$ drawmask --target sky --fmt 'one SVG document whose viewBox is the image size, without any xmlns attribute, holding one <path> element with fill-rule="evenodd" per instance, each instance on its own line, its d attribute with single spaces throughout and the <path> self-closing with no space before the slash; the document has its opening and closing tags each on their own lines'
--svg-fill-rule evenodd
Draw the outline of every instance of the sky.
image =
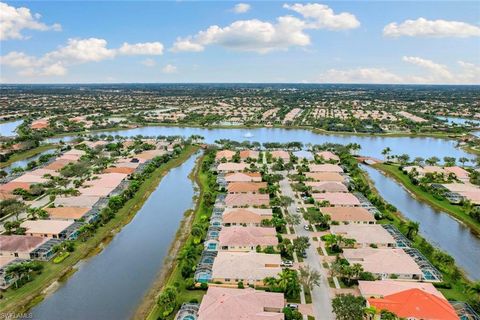
<svg viewBox="0 0 480 320">
<path fill-rule="evenodd" d="M 480 2 L 447 1 L 358 1 L 311 2 L 260 1 L 248 2 L 222 1 L 14 1 L 0 2 L 0 83 L 181 83 L 205 82 L 256 83 L 390 83 L 415 84 L 480 84 Z"/>
</svg>

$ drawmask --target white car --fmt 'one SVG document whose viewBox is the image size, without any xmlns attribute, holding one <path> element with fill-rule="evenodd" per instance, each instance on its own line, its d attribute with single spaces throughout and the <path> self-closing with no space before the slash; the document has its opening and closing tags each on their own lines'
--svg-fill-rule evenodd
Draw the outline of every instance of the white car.
<svg viewBox="0 0 480 320">
<path fill-rule="evenodd" d="M 293 262 L 289 260 L 283 260 L 281 264 L 282 267 L 293 267 Z"/>
<path fill-rule="evenodd" d="M 287 306 L 285 307 L 287 307 L 294 310 L 298 310 L 298 304 L 289 303 L 285 305 Z"/>
<path fill-rule="evenodd" d="M 304 228 L 306 231 L 310 231 L 310 229 L 309 225 L 304 225 Z"/>
</svg>

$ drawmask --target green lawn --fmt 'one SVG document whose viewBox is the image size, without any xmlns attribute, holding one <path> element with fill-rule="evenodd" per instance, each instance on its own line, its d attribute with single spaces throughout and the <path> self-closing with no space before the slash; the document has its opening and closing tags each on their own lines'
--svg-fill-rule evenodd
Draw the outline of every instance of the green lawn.
<svg viewBox="0 0 480 320">
<path fill-rule="evenodd" d="M 418 199 L 427 203 L 436 209 L 444 211 L 467 224 L 476 234 L 480 234 L 480 224 L 466 213 L 461 206 L 450 204 L 446 199 L 439 200 L 429 193 L 424 191 L 419 187 L 415 185 L 411 182 L 409 177 L 400 170 L 398 165 L 388 164 L 375 164 L 374 167 L 380 170 L 397 181 L 414 194 Z"/>
<path fill-rule="evenodd" d="M 60 263 L 56 264 L 52 261 L 48 262 L 42 262 L 44 267 L 41 274 L 35 276 L 32 281 L 17 289 L 12 288 L 2 293 L 3 297 L 0 301 L 0 309 L 4 312 L 13 312 L 18 313 L 26 311 L 42 300 L 42 291 L 47 288 L 57 280 L 66 278 L 73 273 L 75 264 L 82 259 L 90 256 L 96 254 L 101 251 L 100 246 L 109 242 L 117 232 L 133 218 L 137 212 L 155 189 L 165 174 L 171 169 L 178 166 L 189 158 L 192 154 L 198 150 L 198 146 L 187 146 L 178 157 L 171 160 L 153 172 L 151 176 L 143 182 L 138 191 L 117 213 L 114 218 L 105 225 L 98 228 L 91 238 L 84 242 L 76 241 L 75 251 L 70 254 L 70 256 Z"/>
</svg>

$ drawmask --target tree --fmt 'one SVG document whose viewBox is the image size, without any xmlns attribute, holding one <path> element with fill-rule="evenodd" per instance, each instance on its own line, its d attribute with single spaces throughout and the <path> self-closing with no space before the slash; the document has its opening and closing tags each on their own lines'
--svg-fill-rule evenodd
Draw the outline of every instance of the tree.
<svg viewBox="0 0 480 320">
<path fill-rule="evenodd" d="M 438 157 L 434 156 L 432 157 L 431 157 L 425 160 L 425 162 L 429 165 L 433 166 L 437 164 L 440 160 Z"/>
<path fill-rule="evenodd" d="M 409 221 L 407 225 L 407 232 L 406 237 L 411 240 L 413 240 L 414 237 L 417 233 L 418 235 L 419 227 L 419 223 L 414 221 Z"/>
<path fill-rule="evenodd" d="M 365 299 L 362 297 L 356 297 L 351 294 L 340 294 L 335 297 L 332 301 L 332 308 L 337 320 L 363 320 L 365 304 Z"/>
<path fill-rule="evenodd" d="M 469 285 L 468 284 L 467 291 L 468 293 L 473 294 L 480 295 L 480 281 L 477 281 L 473 283 Z"/>
<path fill-rule="evenodd" d="M 459 161 L 462 165 L 463 167 L 469 160 L 469 159 L 465 157 L 461 157 L 460 156 Z"/>
<path fill-rule="evenodd" d="M 316 286 L 320 286 L 320 281 L 321 277 L 320 273 L 316 270 L 312 269 L 308 265 L 305 267 L 300 267 L 299 271 L 299 275 L 300 283 L 311 291 Z"/>
<path fill-rule="evenodd" d="M 294 239 L 293 240 L 293 246 L 296 251 L 301 252 L 305 251 L 310 246 L 309 239 L 307 236 L 301 236 Z"/>
<path fill-rule="evenodd" d="M 383 149 L 382 152 L 383 157 L 384 155 L 385 160 L 388 160 L 389 159 L 389 155 L 391 152 L 391 148 L 387 147 Z"/>
<path fill-rule="evenodd" d="M 177 289 L 173 287 L 166 287 L 162 292 L 159 297 L 157 301 L 157 303 L 159 306 L 161 313 L 164 318 L 171 314 L 174 310 L 176 308 L 177 298 Z"/>
</svg>

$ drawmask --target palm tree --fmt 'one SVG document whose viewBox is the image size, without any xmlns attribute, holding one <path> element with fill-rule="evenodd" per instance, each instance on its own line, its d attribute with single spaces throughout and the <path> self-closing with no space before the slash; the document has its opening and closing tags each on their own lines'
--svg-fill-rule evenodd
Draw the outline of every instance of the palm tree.
<svg viewBox="0 0 480 320">
<path fill-rule="evenodd" d="M 419 223 L 414 221 L 409 221 L 407 225 L 407 232 L 406 237 L 411 240 L 413 240 L 413 238 L 417 233 L 418 235 L 419 227 Z"/>
<path fill-rule="evenodd" d="M 471 294 L 475 294 L 480 295 L 480 281 L 477 281 L 473 283 L 467 286 L 467 292 Z"/>
<path fill-rule="evenodd" d="M 469 161 L 469 159 L 465 157 L 461 157 L 460 156 L 459 161 L 462 165 L 462 166 L 466 165 L 464 164 Z"/>
<path fill-rule="evenodd" d="M 382 154 L 385 158 L 385 160 L 389 159 L 389 155 L 391 152 L 391 148 L 389 147 L 387 147 L 382 150 Z"/>
</svg>

